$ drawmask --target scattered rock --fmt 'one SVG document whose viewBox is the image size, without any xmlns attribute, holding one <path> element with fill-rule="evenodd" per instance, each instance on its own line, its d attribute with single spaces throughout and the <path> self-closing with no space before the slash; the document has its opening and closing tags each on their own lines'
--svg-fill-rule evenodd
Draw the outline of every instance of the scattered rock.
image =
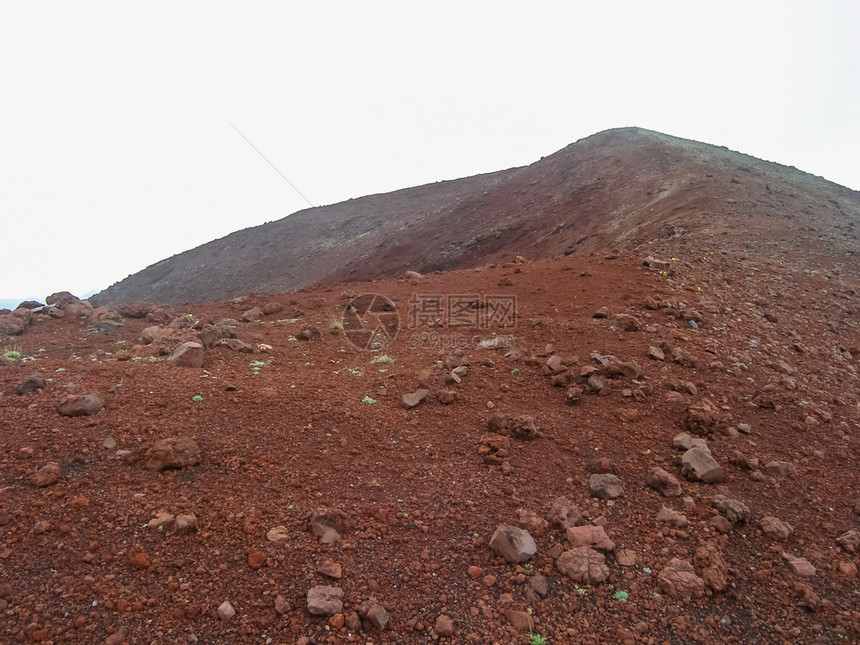
<svg viewBox="0 0 860 645">
<path fill-rule="evenodd" d="M 510 609 L 505 612 L 506 619 L 516 631 L 521 632 L 530 629 L 531 625 L 531 617 L 529 613 L 522 610 Z"/>
<path fill-rule="evenodd" d="M 225 600 L 217 609 L 217 613 L 220 619 L 224 621 L 227 621 L 231 619 L 235 616 L 236 612 L 230 602 Z"/>
<path fill-rule="evenodd" d="M 149 568 L 151 565 L 151 561 L 149 555 L 143 552 L 135 552 L 130 555 L 130 563 L 133 568 L 139 570 Z"/>
<path fill-rule="evenodd" d="M 314 586 L 307 594 L 307 608 L 309 613 L 313 615 L 322 615 L 331 616 L 341 612 L 343 608 L 343 592 L 340 588 L 328 586 Z"/>
<path fill-rule="evenodd" d="M 549 587 L 547 578 L 539 573 L 536 573 L 529 578 L 527 592 L 529 590 L 533 591 L 536 596 L 540 598 L 544 598 L 548 595 Z"/>
<path fill-rule="evenodd" d="M 73 417 L 94 415 L 100 411 L 104 406 L 104 401 L 100 396 L 93 394 L 78 395 L 70 396 L 63 399 L 57 406 L 57 410 L 60 415 Z"/>
<path fill-rule="evenodd" d="M 449 405 L 455 402 L 457 396 L 455 391 L 449 390 L 441 390 L 437 395 L 438 402 L 445 405 Z"/>
<path fill-rule="evenodd" d="M 267 559 L 267 554 L 253 546 L 248 553 L 248 563 L 251 569 L 257 570 L 261 568 L 265 563 Z"/>
<path fill-rule="evenodd" d="M 342 569 L 341 565 L 330 560 L 326 560 L 317 568 L 317 572 L 328 577 L 335 579 L 340 579 L 342 576 Z"/>
<path fill-rule="evenodd" d="M 442 614 L 437 619 L 434 627 L 434 631 L 437 636 L 444 637 L 449 637 L 453 635 L 454 631 L 454 625 L 453 621 L 449 616 Z"/>
<path fill-rule="evenodd" d="M 729 583 L 727 575 L 729 568 L 722 556 L 722 554 L 715 542 L 710 542 L 696 548 L 695 557 L 694 562 L 701 572 L 701 576 L 707 586 L 716 591 L 722 591 L 727 587 Z"/>
<path fill-rule="evenodd" d="M 585 525 L 583 526 L 576 526 L 568 528 L 566 535 L 569 542 L 573 547 L 580 547 L 585 546 L 602 551 L 613 551 L 615 548 L 615 543 L 609 539 L 605 531 L 604 527 L 600 526 Z"/>
<path fill-rule="evenodd" d="M 685 426 L 688 431 L 697 434 L 706 434 L 715 431 L 718 427 L 720 420 L 720 411 L 705 399 L 700 404 L 691 406 L 687 409 L 684 421 Z"/>
<path fill-rule="evenodd" d="M 665 361 L 665 354 L 662 349 L 656 346 L 651 345 L 648 350 L 648 356 L 652 359 L 658 361 Z"/>
<path fill-rule="evenodd" d="M 684 367 L 692 368 L 696 368 L 696 362 L 692 355 L 687 351 L 679 347 L 677 347 L 672 350 L 672 361 Z"/>
<path fill-rule="evenodd" d="M 141 340 L 144 344 L 160 343 L 164 338 L 165 334 L 164 330 L 161 326 L 155 325 L 154 326 L 150 326 L 143 329 L 140 336 Z"/>
<path fill-rule="evenodd" d="M 321 333 L 319 329 L 315 327 L 304 327 L 300 332 L 296 334 L 296 339 L 300 341 L 304 341 L 308 342 L 312 341 L 316 342 L 321 340 Z"/>
<path fill-rule="evenodd" d="M 230 349 L 240 353 L 253 353 L 254 349 L 253 346 L 237 338 L 226 338 L 221 343 Z"/>
<path fill-rule="evenodd" d="M 282 525 L 274 527 L 267 532 L 267 539 L 272 542 L 283 542 L 289 540 L 289 533 L 288 528 Z"/>
<path fill-rule="evenodd" d="M 686 516 L 665 506 L 663 506 L 656 516 L 656 520 L 659 522 L 671 524 L 677 528 L 684 528 L 689 524 Z"/>
<path fill-rule="evenodd" d="M 18 394 L 21 395 L 45 388 L 46 382 L 43 376 L 38 371 L 30 374 L 19 382 L 16 389 Z"/>
<path fill-rule="evenodd" d="M 849 553 L 855 553 L 860 545 L 860 531 L 853 529 L 843 534 L 835 540 Z"/>
<path fill-rule="evenodd" d="M 179 468 L 196 465 L 200 460 L 200 451 L 198 445 L 193 439 L 186 437 L 172 437 L 157 441 L 145 453 L 143 459 L 143 467 L 149 470 L 159 471 L 168 468 Z"/>
<path fill-rule="evenodd" d="M 177 534 L 183 535 L 192 533 L 198 531 L 198 521 L 195 515 L 191 514 L 181 514 L 176 516 L 174 524 L 175 530 Z"/>
<path fill-rule="evenodd" d="M 501 434 L 509 434 L 515 438 L 521 440 L 530 440 L 536 438 L 538 434 L 537 428 L 532 417 L 524 415 L 513 417 L 497 413 L 492 415 L 488 421 L 488 428 L 491 432 L 495 432 Z"/>
<path fill-rule="evenodd" d="M 609 578 L 609 569 L 605 563 L 605 555 L 589 547 L 578 547 L 561 554 L 557 560 L 556 565 L 560 572 L 577 582 L 585 584 L 597 584 Z"/>
<path fill-rule="evenodd" d="M 674 559 L 659 573 L 657 581 L 660 588 L 666 595 L 676 599 L 687 597 L 698 598 L 704 595 L 705 587 L 705 582 L 695 574 L 692 564 L 684 560 Z"/>
<path fill-rule="evenodd" d="M 732 526 L 746 522 L 751 515 L 751 512 L 748 506 L 738 500 L 729 498 L 723 495 L 716 495 L 713 499 L 713 504 L 723 517 L 725 517 Z"/>
<path fill-rule="evenodd" d="M 772 516 L 764 516 L 760 522 L 760 526 L 764 534 L 773 539 L 779 541 L 786 541 L 793 531 L 793 527 Z"/>
<path fill-rule="evenodd" d="M 173 526 L 176 517 L 173 514 L 165 512 L 158 512 L 155 517 L 148 522 L 148 528 L 153 529 L 158 529 L 169 528 Z"/>
<path fill-rule="evenodd" d="M 711 455 L 708 450 L 698 446 L 686 451 L 682 457 L 682 475 L 691 480 L 698 480 L 707 483 L 721 482 L 724 478 L 724 474 L 723 470 Z"/>
<path fill-rule="evenodd" d="M 552 525 L 566 530 L 571 527 L 582 523 L 583 519 L 583 515 L 578 506 L 566 497 L 561 496 L 555 499 L 549 513 L 549 521 Z"/>
<path fill-rule="evenodd" d="M 636 565 L 637 561 L 636 552 L 630 549 L 621 549 L 615 553 L 615 561 L 621 566 L 628 567 Z"/>
<path fill-rule="evenodd" d="M 708 525 L 720 533 L 725 534 L 731 531 L 733 527 L 733 525 L 728 519 L 721 515 L 716 515 L 709 520 Z"/>
<path fill-rule="evenodd" d="M 262 313 L 262 309 L 258 307 L 254 307 L 248 310 L 247 310 L 240 316 L 240 320 L 244 322 L 253 322 L 258 321 Z"/>
<path fill-rule="evenodd" d="M 274 301 L 267 303 L 263 306 L 262 311 L 263 315 L 273 315 L 279 313 L 284 310 L 284 306 L 280 302 Z"/>
<path fill-rule="evenodd" d="M 49 462 L 39 469 L 33 476 L 33 483 L 38 487 L 45 487 L 54 484 L 59 480 L 60 474 L 60 465 L 54 462 Z"/>
<path fill-rule="evenodd" d="M 370 622 L 372 626 L 380 630 L 384 630 L 390 618 L 389 612 L 373 597 L 360 604 L 358 611 L 358 615 Z"/>
<path fill-rule="evenodd" d="M 797 473 L 797 468 L 793 463 L 784 461 L 774 461 L 767 463 L 764 467 L 764 471 L 769 475 L 773 477 L 794 477 Z"/>
<path fill-rule="evenodd" d="M 802 577 L 814 577 L 817 572 L 816 568 L 804 558 L 799 558 L 788 554 L 784 555 L 796 574 Z"/>
<path fill-rule="evenodd" d="M 601 499 L 608 500 L 615 499 L 624 495 L 624 489 L 621 480 L 616 476 L 610 473 L 596 473 L 591 475 L 589 482 L 590 494 L 594 497 Z"/>
<path fill-rule="evenodd" d="M 640 322 L 634 316 L 627 314 L 615 314 L 610 318 L 613 325 L 626 332 L 632 332 L 639 331 L 641 327 Z"/>
<path fill-rule="evenodd" d="M 204 347 L 199 343 L 191 341 L 182 344 L 176 349 L 170 359 L 171 363 L 179 367 L 196 368 L 202 368 L 204 359 Z"/>
<path fill-rule="evenodd" d="M 710 450 L 705 439 L 699 438 L 695 438 L 685 432 L 683 432 L 674 436 L 673 441 L 673 446 L 677 449 L 689 450 L 696 447 L 699 447 L 710 453 Z"/>
<path fill-rule="evenodd" d="M 429 390 L 421 388 L 414 392 L 405 394 L 402 397 L 402 403 L 405 408 L 413 408 L 420 404 L 429 394 Z"/>
<path fill-rule="evenodd" d="M 539 537 L 546 535 L 549 529 L 549 522 L 538 516 L 534 511 L 521 508 L 517 510 L 518 518 L 518 525 L 532 535 Z"/>
<path fill-rule="evenodd" d="M 653 467 L 646 477 L 645 483 L 650 487 L 656 490 L 664 497 L 675 497 L 682 495 L 682 488 L 678 479 L 662 468 L 658 467 Z"/>
<path fill-rule="evenodd" d="M 530 534 L 526 531 L 517 527 L 506 525 L 502 525 L 497 528 L 489 542 L 490 548 L 510 562 L 515 564 L 524 562 L 534 556 L 537 551 L 536 543 Z"/>
<path fill-rule="evenodd" d="M 276 612 L 281 615 L 285 614 L 291 611 L 292 607 L 290 603 L 282 596 L 278 594 L 275 599 L 274 607 Z"/>
<path fill-rule="evenodd" d="M 309 529 L 314 536 L 318 538 L 321 544 L 333 544 L 339 541 L 341 532 L 345 530 L 346 524 L 346 517 L 344 513 L 338 509 L 330 508 L 317 508 L 311 514 L 308 521 Z"/>
</svg>

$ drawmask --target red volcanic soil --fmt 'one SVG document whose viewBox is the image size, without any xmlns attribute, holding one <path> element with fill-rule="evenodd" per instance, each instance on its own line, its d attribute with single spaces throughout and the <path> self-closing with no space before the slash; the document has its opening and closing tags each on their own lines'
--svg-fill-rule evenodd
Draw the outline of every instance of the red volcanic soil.
<svg viewBox="0 0 860 645">
<path fill-rule="evenodd" d="M 128 303 L 138 300 L 173 303 L 227 300 L 250 292 L 273 293 L 297 290 L 319 282 L 328 284 L 402 276 L 405 271 L 429 272 L 478 267 L 511 260 L 517 255 L 535 259 L 625 250 L 644 256 L 654 252 L 671 255 L 728 244 L 740 249 L 759 234 L 776 254 L 816 249 L 836 257 L 856 252 L 860 201 L 858 193 L 790 167 L 767 162 L 722 148 L 636 128 L 605 131 L 577 142 L 528 166 L 365 197 L 296 213 L 278 221 L 240 231 L 159 262 L 96 295 L 93 303 Z"/>
<path fill-rule="evenodd" d="M 149 311 L 149 320 L 125 317 L 119 329 L 98 333 L 85 318 L 39 316 L 22 335 L 2 341 L 24 357 L 0 366 L 0 529 L 0 642 L 129 643 L 157 642 L 330 643 L 528 643 L 529 629 L 553 643 L 837 643 L 860 639 L 858 563 L 860 423 L 858 266 L 853 255 L 834 256 L 826 241 L 779 247 L 768 244 L 782 228 L 750 229 L 743 245 L 721 235 L 724 221 L 713 219 L 714 234 L 644 267 L 644 254 L 586 255 L 498 265 L 402 280 L 385 280 Z M 493 311 L 493 296 L 516 296 L 516 326 L 454 330 L 439 313 L 440 339 L 513 336 L 513 350 L 466 346 L 461 353 L 424 343 L 412 315 L 413 295 L 467 296 L 481 314 Z M 352 346 L 355 325 L 336 329 L 351 298 L 370 291 L 393 300 L 402 325 L 394 342 L 371 353 Z M 202 368 L 176 366 L 168 357 L 181 342 L 227 332 L 209 325 L 259 306 L 266 312 L 231 329 L 252 353 L 217 344 L 206 348 Z M 687 456 L 672 440 L 681 431 L 705 441 L 723 481 L 692 481 L 681 472 Z M 497 527 L 522 523 L 535 540 L 535 554 L 516 564 L 489 547 Z M 603 551 L 575 550 L 564 527 L 542 522 L 562 495 L 582 513 L 577 521 Z M 197 463 L 154 471 L 152 444 L 168 437 L 194 441 L 200 450 Z M 60 416 L 57 405 L 68 396 L 102 396 L 105 407 L 90 416 Z M 316 586 L 337 587 L 343 595 L 326 616 L 308 612 L 308 596 Z M 616 474 L 625 494 L 612 500 L 591 496 L 592 473 Z M 665 498 L 645 481 L 656 466 L 679 480 L 683 494 Z M 309 528 L 309 517 L 323 507 L 340 540 L 324 545 Z M 35 371 L 45 379 L 44 387 L 19 395 L 16 387 Z M 585 553 L 595 565 L 581 578 L 566 565 Z M 197 527 L 183 531 L 161 513 L 196 516 Z M 145 345 L 143 329 L 162 321 L 161 340 Z M 406 410 L 401 397 L 425 387 L 424 401 Z"/>
</svg>

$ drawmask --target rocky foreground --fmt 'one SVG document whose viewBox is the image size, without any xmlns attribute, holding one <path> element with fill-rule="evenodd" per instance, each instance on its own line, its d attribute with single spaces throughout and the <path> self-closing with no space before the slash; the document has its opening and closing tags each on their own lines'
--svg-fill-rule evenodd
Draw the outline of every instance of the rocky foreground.
<svg viewBox="0 0 860 645">
<path fill-rule="evenodd" d="M 503 264 L 480 269 L 266 296 L 253 294 L 227 303 L 162 307 L 148 303 L 95 309 L 67 293 L 0 315 L 3 354 L 0 367 L 0 446 L 0 642 L 66 642 L 459 643 L 588 643 L 842 643 L 860 639 L 860 495 L 860 403 L 857 268 L 853 260 L 810 255 L 780 257 L 716 247 L 673 258 L 596 256 Z M 516 296 L 516 318 L 494 328 L 457 326 L 449 311 L 431 311 L 435 336 L 421 336 L 427 317 L 414 316 L 414 294 L 467 294 L 466 317 L 486 311 L 489 296 Z M 394 342 L 367 352 L 357 347 L 356 325 L 384 314 L 349 307 L 355 295 L 381 293 L 395 304 L 401 326 Z"/>
</svg>

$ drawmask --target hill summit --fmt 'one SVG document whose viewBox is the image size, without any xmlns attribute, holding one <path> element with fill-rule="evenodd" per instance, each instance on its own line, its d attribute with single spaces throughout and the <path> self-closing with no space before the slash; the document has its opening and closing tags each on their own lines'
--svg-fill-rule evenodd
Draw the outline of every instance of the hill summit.
<svg viewBox="0 0 860 645">
<path fill-rule="evenodd" d="M 713 146 L 637 128 L 607 130 L 579 141 L 528 166 L 358 198 L 332 205 L 303 210 L 277 221 L 242 230 L 161 261 L 109 287 L 91 299 L 94 303 L 144 301 L 172 303 L 225 300 L 252 292 L 273 293 L 292 291 L 314 284 L 395 277 L 410 269 L 422 273 L 477 267 L 522 255 L 534 260 L 612 250 L 673 253 L 692 239 L 727 236 L 737 242 L 760 236 L 784 250 L 808 243 L 839 255 L 856 247 L 854 224 L 860 215 L 860 194 L 798 170 Z"/>
</svg>

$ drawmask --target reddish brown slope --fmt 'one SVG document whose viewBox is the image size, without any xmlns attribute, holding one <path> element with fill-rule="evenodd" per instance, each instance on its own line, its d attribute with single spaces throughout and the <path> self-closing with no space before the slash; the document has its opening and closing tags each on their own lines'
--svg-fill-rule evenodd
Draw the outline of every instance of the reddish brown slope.
<svg viewBox="0 0 860 645">
<path fill-rule="evenodd" d="M 127 643 L 176 642 L 421 644 L 431 642 L 438 616 L 448 615 L 456 633 L 437 642 L 527 644 L 525 617 L 554 645 L 590 643 L 843 643 L 860 639 L 858 555 L 836 539 L 860 525 L 858 444 L 860 343 L 857 264 L 806 251 L 778 256 L 752 250 L 694 248 L 690 246 L 663 275 L 626 255 L 611 261 L 589 255 L 433 275 L 417 281 L 387 280 L 176 309 L 161 345 L 165 352 L 195 333 L 192 322 L 240 317 L 248 307 L 279 303 L 286 309 L 236 327 L 236 336 L 254 346 L 250 355 L 218 345 L 207 350 L 202 369 L 175 367 L 152 345 L 137 345 L 147 322 L 129 318 L 117 331 L 94 334 L 83 319 L 43 317 L 14 341 L 27 361 L 0 362 L 0 565 L 0 642 Z M 394 363 L 375 362 L 329 329 L 350 295 L 370 290 L 392 297 L 407 323 L 411 294 L 504 294 L 518 297 L 517 355 L 469 347 L 463 382 L 446 384 L 448 350 L 411 344 L 407 329 L 385 351 Z M 563 529 L 534 530 L 538 553 L 523 565 L 510 564 L 492 551 L 487 542 L 499 524 L 517 524 L 519 508 L 546 518 L 555 499 L 563 495 L 580 507 L 585 525 L 602 525 L 616 548 L 606 554 L 607 580 L 590 586 L 560 571 L 561 553 L 572 548 Z M 123 458 L 117 449 L 140 454 L 157 439 L 190 436 L 202 447 L 199 465 L 158 473 Z M 528 441 L 512 438 L 506 465 L 486 462 L 481 447 L 492 413 L 533 416 L 543 435 Z M 692 426 L 702 435 L 725 474 L 723 483 L 685 480 L 673 435 Z M 338 545 L 321 545 L 308 529 L 308 517 L 319 506 L 340 508 L 348 524 Z M 600 394 L 590 391 L 582 370 L 600 369 L 592 351 L 640 366 L 637 380 L 616 375 Z M 602 457 L 623 483 L 626 494 L 610 503 L 589 495 L 589 478 Z M 105 408 L 92 417 L 61 418 L 54 407 L 66 395 L 93 392 L 105 397 Z M 343 590 L 343 610 L 331 618 L 310 615 L 306 595 L 317 584 Z M 570 368 L 570 380 L 583 391 L 579 405 L 565 406 L 565 387 L 552 387 L 548 366 L 551 352 Z M 648 472 L 658 465 L 681 480 L 685 497 L 663 497 L 645 483 Z M 713 503 L 719 493 L 747 505 L 751 516 L 728 531 Z M 188 534 L 148 523 L 160 512 L 195 515 L 200 528 Z M 384 631 L 360 622 L 357 613 L 372 597 L 391 614 Z M 666 586 L 674 558 L 691 567 L 690 591 Z M 688 410 L 707 407 L 721 417 L 711 428 L 687 424 Z M 424 381 L 431 391 L 425 403 L 403 410 L 399 399 Z M 622 331 L 617 320 L 592 317 L 602 308 L 639 319 L 638 331 Z M 49 461 L 60 465 L 58 482 L 38 488 L 32 476 Z M 761 530 L 769 515 L 794 527 L 784 542 Z M 47 380 L 42 390 L 17 396 L 17 384 L 35 371 Z M 656 519 L 663 505 L 687 517 L 683 527 Z M 323 330 L 320 341 L 298 341 L 299 331 L 310 324 Z M 816 575 L 802 576 L 788 558 L 804 558 Z M 792 462 L 794 477 L 766 467 L 772 461 Z M 217 608 L 227 600 L 237 613 L 230 621 L 219 618 Z M 329 559 L 343 569 L 339 579 L 319 571 Z M 666 361 L 649 359 L 649 346 L 664 343 Z M 280 525 L 287 540 L 272 542 L 266 535 Z M 684 350 L 690 358 L 673 363 L 671 350 Z M 453 404 L 442 404 L 444 390 L 455 392 Z M 700 318 L 695 330 L 683 316 Z"/>
<path fill-rule="evenodd" d="M 693 237 L 712 240 L 713 245 L 740 243 L 760 235 L 782 252 L 811 244 L 822 251 L 839 256 L 856 248 L 855 227 L 860 216 L 860 197 L 856 192 L 799 171 L 720 148 L 635 128 L 606 131 L 577 142 L 530 166 L 367 197 L 300 212 L 273 223 L 241 231 L 160 262 L 100 293 L 95 302 L 145 300 L 173 302 L 222 300 L 251 292 L 291 291 L 313 283 L 390 277 L 411 269 L 423 272 L 480 266 L 519 254 L 536 259 L 614 249 L 650 249 L 672 255 Z"/>
</svg>

